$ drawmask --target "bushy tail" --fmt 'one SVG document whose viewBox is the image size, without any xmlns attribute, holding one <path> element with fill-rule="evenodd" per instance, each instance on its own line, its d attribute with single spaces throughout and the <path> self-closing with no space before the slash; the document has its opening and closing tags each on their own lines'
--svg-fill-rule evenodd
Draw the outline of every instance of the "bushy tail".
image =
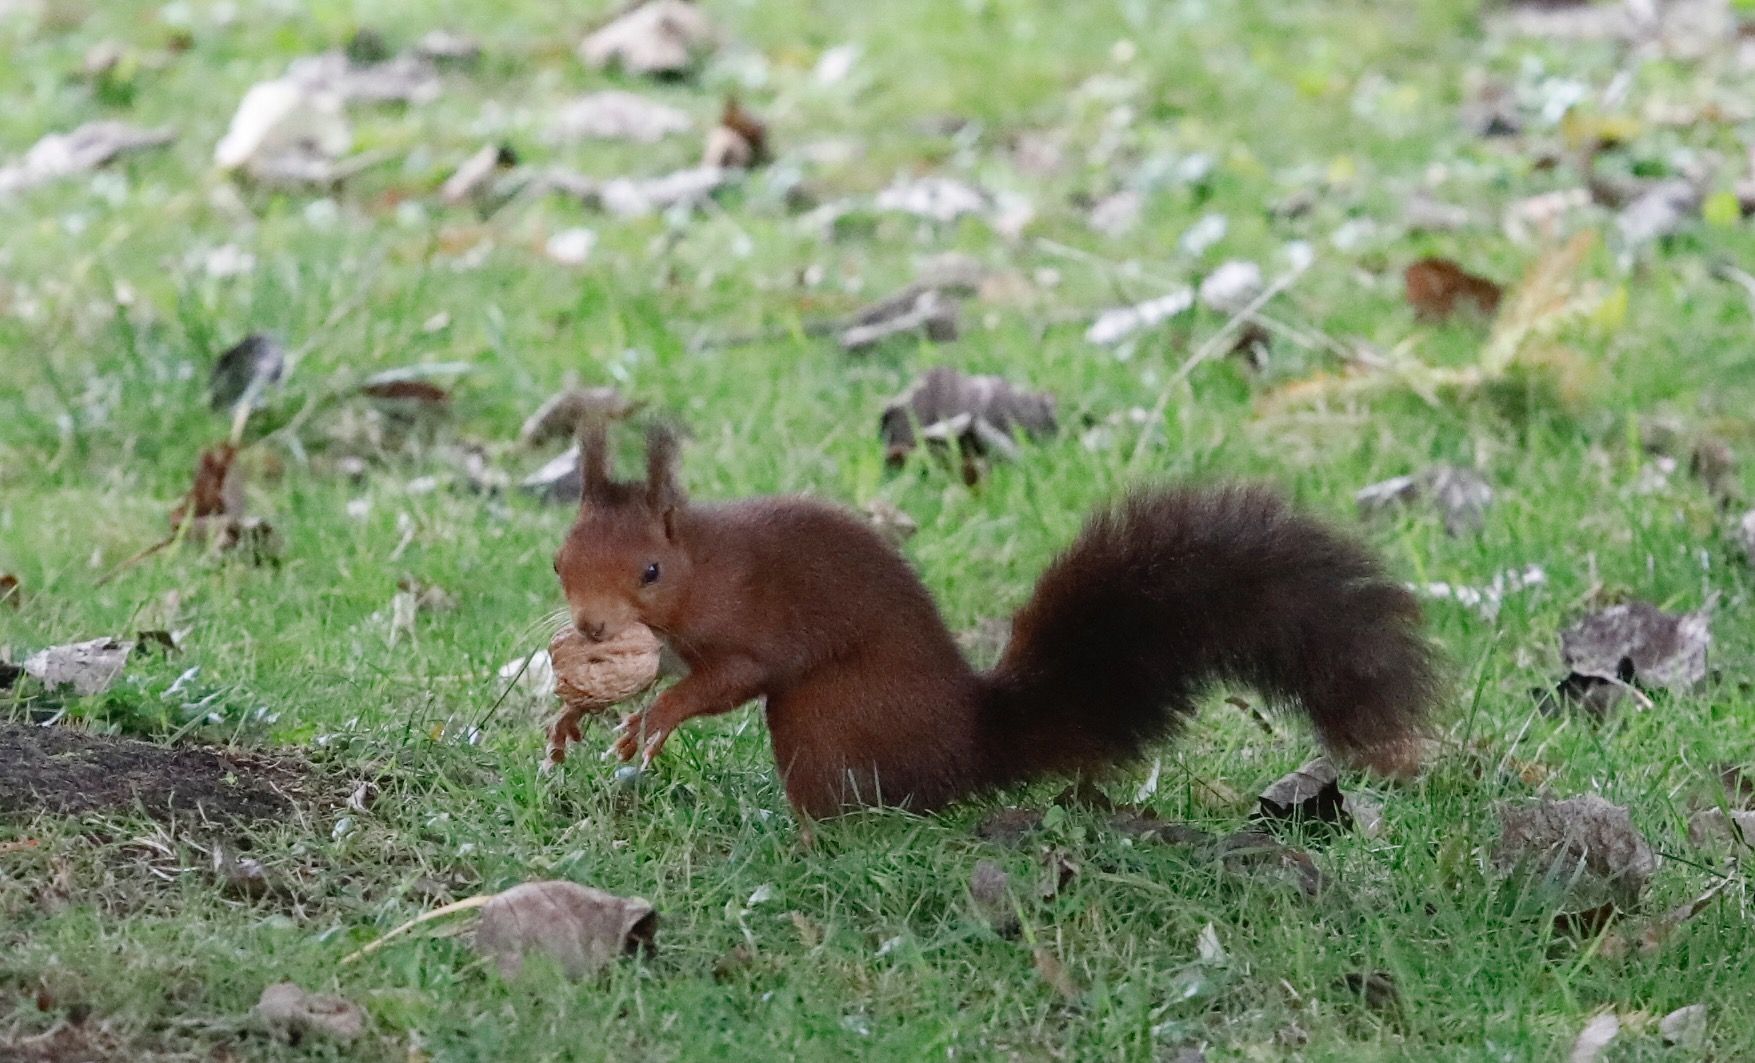
<svg viewBox="0 0 1755 1063">
<path fill-rule="evenodd" d="M 1363 544 L 1313 518 L 1296 513 L 1272 491 L 1251 487 L 1140 490 L 1092 517 L 1075 542 L 1054 561 L 1013 623 L 1012 638 L 999 665 L 987 676 L 983 719 L 995 782 L 1088 770 L 1135 757 L 1149 744 L 1173 732 L 1206 685 L 1220 680 L 1249 685 L 1275 703 L 1301 708 L 1329 748 L 1347 760 L 1403 773 L 1418 763 L 1418 736 L 1440 688 L 1433 650 L 1422 635 L 1419 605 Z"/>
</svg>

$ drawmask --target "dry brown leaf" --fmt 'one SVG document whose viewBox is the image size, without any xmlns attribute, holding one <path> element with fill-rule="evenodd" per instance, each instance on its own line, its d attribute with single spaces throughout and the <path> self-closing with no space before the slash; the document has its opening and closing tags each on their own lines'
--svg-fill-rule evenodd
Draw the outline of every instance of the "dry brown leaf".
<svg viewBox="0 0 1755 1063">
<path fill-rule="evenodd" d="M 652 949 L 658 918 L 650 903 L 640 898 L 625 898 L 570 882 L 553 880 L 524 883 L 498 894 L 484 906 L 475 937 L 475 947 L 495 961 L 504 979 L 515 979 L 522 973 L 527 955 L 546 955 L 554 960 L 568 978 L 576 980 L 595 973 L 619 956 Z"/>
<path fill-rule="evenodd" d="M 1243 831 L 1231 834 L 1215 843 L 1214 851 L 1228 869 L 1241 873 L 1265 873 L 1291 882 L 1307 896 L 1317 897 L 1327 889 L 1328 881 L 1308 853 L 1284 845 L 1269 835 L 1258 831 Z"/>
<path fill-rule="evenodd" d="M 11 573 L 0 573 L 0 605 L 6 605 L 16 609 L 21 608 L 23 601 L 23 596 L 19 579 Z"/>
<path fill-rule="evenodd" d="M 879 423 L 888 462 L 899 464 L 923 439 L 956 449 L 964 464 L 965 479 L 979 475 L 978 459 L 989 456 L 1009 457 L 1016 452 L 1013 435 L 1021 431 L 1035 438 L 1050 436 L 1057 430 L 1055 398 L 1045 393 L 1024 391 L 998 376 L 970 376 L 944 366 L 929 371 L 887 405 Z"/>
<path fill-rule="evenodd" d="M 717 33 L 702 7 L 686 0 L 648 0 L 624 11 L 619 17 L 587 36 L 578 49 L 583 62 L 598 69 L 614 67 L 637 76 L 678 76 L 688 73 L 715 44 Z"/>
<path fill-rule="evenodd" d="M 557 112 L 547 128 L 549 140 L 561 142 L 584 140 L 621 140 L 644 144 L 655 144 L 671 136 L 687 132 L 695 126 L 687 113 L 646 96 L 622 90 L 605 90 L 588 94 L 566 105 Z"/>
<path fill-rule="evenodd" d="M 288 1043 L 296 1045 L 313 1035 L 347 1044 L 357 1040 L 365 1031 L 366 1015 L 359 1006 L 339 996 L 311 994 L 290 981 L 266 986 L 254 1010 L 255 1017 L 269 1032 Z"/>
<path fill-rule="evenodd" d="M 1355 493 L 1355 502 L 1361 514 L 1366 516 L 1425 501 L 1438 511 L 1449 535 L 1460 536 L 1480 530 L 1485 522 L 1485 513 L 1493 498 L 1493 489 L 1484 478 L 1472 470 L 1457 466 L 1439 465 L 1415 474 L 1397 477 L 1369 485 Z"/>
<path fill-rule="evenodd" d="M 1691 845 L 1700 848 L 1727 846 L 1755 846 L 1755 811 L 1714 809 L 1701 810 L 1689 817 L 1688 836 Z"/>
<path fill-rule="evenodd" d="M 1404 280 L 1407 300 L 1420 318 L 1428 320 L 1442 320 L 1468 310 L 1483 317 L 1492 315 L 1498 308 L 1503 292 L 1499 284 L 1484 277 L 1469 273 L 1452 260 L 1433 257 L 1416 262 L 1405 269 Z"/>
<path fill-rule="evenodd" d="M 1660 859 L 1633 824 L 1627 810 L 1593 794 L 1562 800 L 1546 799 L 1530 804 L 1501 803 L 1497 808 L 1502 833 L 1491 854 L 1495 866 L 1507 871 L 1523 868 L 1551 877 L 1577 893 L 1588 896 L 1604 891 L 1623 908 L 1635 907 Z"/>
<path fill-rule="evenodd" d="M 595 643 L 569 625 L 555 635 L 549 647 L 549 660 L 554 679 L 554 694 L 564 702 L 562 712 L 549 728 L 547 763 L 554 766 L 564 762 L 568 742 L 582 740 L 579 721 L 585 714 L 599 712 L 643 692 L 657 680 L 661 646 L 655 635 L 644 625 L 636 622 L 611 639 Z"/>
<path fill-rule="evenodd" d="M 1085 340 L 1102 346 L 1119 343 L 1185 312 L 1194 306 L 1197 296 L 1193 288 L 1181 288 L 1162 296 L 1129 306 L 1105 310 L 1095 318 L 1085 333 Z"/>
<path fill-rule="evenodd" d="M 1660 1035 L 1667 1046 L 1696 1050 L 1704 1046 L 1707 1037 L 1708 1011 L 1705 1004 L 1693 1004 L 1676 1009 L 1659 1019 L 1658 1027 Z"/>
<path fill-rule="evenodd" d="M 1621 1033 L 1621 1022 L 1613 1012 L 1604 1012 L 1591 1019 L 1575 1039 L 1568 1056 L 1569 1063 L 1598 1063 L 1608 1046 Z"/>
<path fill-rule="evenodd" d="M 1016 906 L 1012 899 L 1009 876 L 997 863 L 989 860 L 982 860 L 977 862 L 971 873 L 968 889 L 971 899 L 984 922 L 999 936 L 1009 938 L 1019 934 L 1021 924 Z"/>
<path fill-rule="evenodd" d="M 488 187 L 494 177 L 511 169 L 518 164 L 517 154 L 508 144 L 501 143 L 485 145 L 463 162 L 443 184 L 440 191 L 441 198 L 445 203 L 456 204 L 466 202 Z"/>
<path fill-rule="evenodd" d="M 961 330 L 958 303 L 943 296 L 938 289 L 929 288 L 919 292 L 909 305 L 894 308 L 894 312 L 879 316 L 867 314 L 867 318 L 842 330 L 837 337 L 842 349 L 850 353 L 864 352 L 890 339 L 898 337 L 914 337 L 934 343 L 947 343 L 957 339 Z"/>
<path fill-rule="evenodd" d="M 124 155 L 165 147 L 176 139 L 176 132 L 168 128 L 146 129 L 115 121 L 95 121 L 80 126 L 70 132 L 45 135 L 17 162 L 0 166 L 0 197 L 46 183 L 86 173 L 106 165 Z"/>
<path fill-rule="evenodd" d="M 1711 642 L 1709 610 L 1671 615 L 1645 602 L 1630 602 L 1610 607 L 1588 615 L 1561 633 L 1561 662 L 1576 676 L 1684 693 L 1697 687 L 1707 675 L 1707 655 Z"/>
<path fill-rule="evenodd" d="M 1037 889 L 1038 896 L 1045 900 L 1052 900 L 1063 892 L 1079 874 L 1080 866 L 1065 851 L 1058 849 L 1049 849 L 1042 854 L 1042 875 Z"/>
<path fill-rule="evenodd" d="M 1345 798 L 1339 787 L 1337 771 L 1327 757 L 1317 757 L 1272 783 L 1259 795 L 1257 817 L 1261 819 L 1316 822 L 1340 826 L 1351 826 L 1351 818 L 1345 807 Z"/>
<path fill-rule="evenodd" d="M 71 687 L 75 695 L 82 697 L 94 696 L 108 690 L 122 674 L 134 645 L 129 641 L 112 638 L 101 638 L 83 642 L 50 647 L 28 656 L 21 664 L 23 673 L 32 676 L 48 688 Z"/>
</svg>

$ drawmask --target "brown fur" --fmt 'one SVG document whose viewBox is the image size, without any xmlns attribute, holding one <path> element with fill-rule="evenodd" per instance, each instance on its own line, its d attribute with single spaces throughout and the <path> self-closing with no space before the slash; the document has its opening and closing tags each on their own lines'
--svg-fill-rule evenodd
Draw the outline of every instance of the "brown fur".
<svg viewBox="0 0 1755 1063">
<path fill-rule="evenodd" d="M 1044 775 L 1088 773 L 1134 757 L 1176 728 L 1211 681 L 1233 679 L 1307 713 L 1327 745 L 1352 759 L 1403 769 L 1416 757 L 1416 738 L 1437 691 L 1432 653 L 1420 633 L 1418 606 L 1361 545 L 1257 488 L 1142 489 L 1096 517 L 1050 568 L 1014 622 L 1014 637 L 997 669 L 980 676 L 965 662 L 924 586 L 900 554 L 850 512 L 804 498 L 765 498 L 714 506 L 688 505 L 674 482 L 672 440 L 653 436 L 646 484 L 619 483 L 609 477 L 600 435 L 586 443 L 585 503 L 555 563 L 579 628 L 608 638 L 634 619 L 648 624 L 684 659 L 691 672 L 627 724 L 619 752 L 653 754 L 681 722 L 763 698 L 776 760 L 793 807 L 810 818 L 877 803 L 929 810 L 978 791 Z M 662 575 L 647 585 L 641 575 L 656 562 Z"/>
</svg>

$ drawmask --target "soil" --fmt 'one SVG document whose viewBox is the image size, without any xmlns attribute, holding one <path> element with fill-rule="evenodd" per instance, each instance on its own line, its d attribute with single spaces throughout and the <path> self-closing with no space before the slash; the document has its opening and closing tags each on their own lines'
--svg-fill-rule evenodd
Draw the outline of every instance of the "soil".
<svg viewBox="0 0 1755 1063">
<path fill-rule="evenodd" d="M 72 815 L 85 813 L 142 811 L 156 818 L 191 815 L 238 821 L 284 818 L 294 809 L 291 795 L 300 794 L 305 774 L 294 764 L 233 750 L 199 747 L 169 747 L 132 739 L 93 734 L 62 727 L 0 722 L 0 818 L 27 817 L 42 813 Z"/>
</svg>

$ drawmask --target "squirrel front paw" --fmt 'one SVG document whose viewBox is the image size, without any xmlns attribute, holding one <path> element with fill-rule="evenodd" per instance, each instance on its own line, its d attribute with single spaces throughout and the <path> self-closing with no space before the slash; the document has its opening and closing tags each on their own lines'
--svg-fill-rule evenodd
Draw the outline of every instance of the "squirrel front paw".
<svg viewBox="0 0 1755 1063">
<path fill-rule="evenodd" d="M 606 759 L 616 759 L 623 762 L 632 761 L 638 754 L 642 768 L 648 767 L 660 751 L 675 725 L 663 723 L 653 711 L 626 715 L 615 730 L 615 740 L 605 755 Z"/>
</svg>

